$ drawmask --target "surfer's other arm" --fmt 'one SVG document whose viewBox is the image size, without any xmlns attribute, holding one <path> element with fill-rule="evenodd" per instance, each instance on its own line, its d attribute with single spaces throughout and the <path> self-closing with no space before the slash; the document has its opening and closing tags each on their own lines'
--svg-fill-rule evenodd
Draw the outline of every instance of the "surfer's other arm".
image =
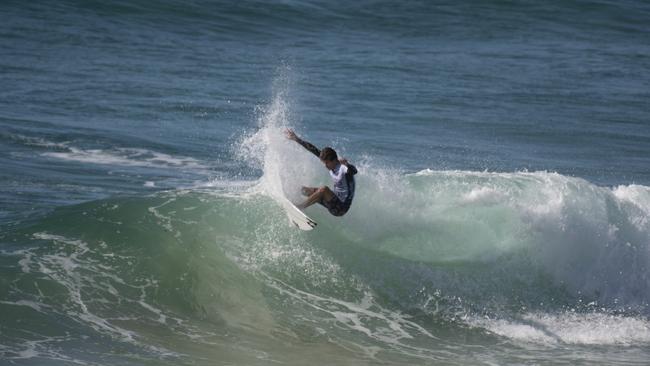
<svg viewBox="0 0 650 366">
<path fill-rule="evenodd" d="M 292 140 L 298 143 L 306 149 L 315 155 L 320 158 L 320 154 L 321 152 L 317 147 L 312 144 L 308 142 L 303 140 L 297 136 L 293 130 L 289 129 L 288 128 L 285 132 L 288 139 Z"/>
<path fill-rule="evenodd" d="M 348 162 L 347 159 L 343 158 L 338 160 L 343 165 L 345 165 L 348 169 L 348 173 L 346 174 L 354 175 L 358 173 L 356 167 Z"/>
</svg>

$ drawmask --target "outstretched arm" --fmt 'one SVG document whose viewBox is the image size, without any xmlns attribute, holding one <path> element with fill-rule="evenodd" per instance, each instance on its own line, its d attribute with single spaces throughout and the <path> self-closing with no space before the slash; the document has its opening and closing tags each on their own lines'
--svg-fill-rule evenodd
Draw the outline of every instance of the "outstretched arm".
<svg viewBox="0 0 650 366">
<path fill-rule="evenodd" d="M 315 155 L 320 158 L 320 150 L 312 144 L 299 138 L 292 129 L 286 129 L 285 133 L 288 139 L 292 140 L 298 143 L 306 149 Z"/>
</svg>

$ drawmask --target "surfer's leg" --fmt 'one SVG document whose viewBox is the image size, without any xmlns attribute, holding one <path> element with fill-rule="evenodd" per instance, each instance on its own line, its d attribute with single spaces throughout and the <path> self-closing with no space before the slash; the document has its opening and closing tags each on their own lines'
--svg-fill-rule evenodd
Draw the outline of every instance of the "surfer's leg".
<svg viewBox="0 0 650 366">
<path fill-rule="evenodd" d="M 318 189 L 319 188 L 313 187 L 309 187 L 303 186 L 301 190 L 302 195 L 306 196 L 310 196 L 315 193 Z"/>
<path fill-rule="evenodd" d="M 305 202 L 296 206 L 301 209 L 304 209 L 316 203 L 330 200 L 334 197 L 334 193 L 326 185 L 315 190 L 315 192 L 309 196 Z"/>
</svg>

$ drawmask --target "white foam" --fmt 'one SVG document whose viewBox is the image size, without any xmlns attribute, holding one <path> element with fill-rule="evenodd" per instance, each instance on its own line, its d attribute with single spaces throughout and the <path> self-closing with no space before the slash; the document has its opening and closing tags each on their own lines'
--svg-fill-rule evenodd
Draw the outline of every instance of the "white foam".
<svg viewBox="0 0 650 366">
<path fill-rule="evenodd" d="M 627 211 L 632 218 L 631 222 L 640 230 L 645 231 L 650 231 L 650 187 L 635 185 L 624 186 L 622 185 L 613 189 L 614 196 L 618 198 L 621 204 L 627 206 Z"/>
<path fill-rule="evenodd" d="M 67 151 L 61 152 L 46 152 L 41 155 L 63 160 L 103 165 L 109 165 L 131 167 L 173 168 L 182 168 L 200 170 L 208 169 L 207 167 L 196 159 L 190 157 L 176 156 L 145 149 L 133 148 L 118 148 L 109 150 L 101 149 L 83 149 L 72 147 L 66 147 Z"/>
<path fill-rule="evenodd" d="M 12 305 L 17 306 L 25 306 L 31 308 L 36 311 L 38 312 L 42 312 L 44 307 L 48 306 L 37 302 L 26 300 L 19 300 L 14 302 L 8 301 L 0 301 L 0 304 Z"/>
<path fill-rule="evenodd" d="M 461 201 L 464 203 L 478 203 L 491 204 L 500 202 L 504 197 L 504 195 L 496 189 L 488 187 L 480 187 L 472 189 L 469 193 L 464 194 Z"/>
<path fill-rule="evenodd" d="M 158 316 L 158 317 L 157 321 L 162 324 L 166 324 L 167 318 L 167 317 L 162 311 L 162 310 L 156 308 L 148 304 L 143 300 L 140 300 L 138 303 L 144 308 L 152 312 Z"/>
<path fill-rule="evenodd" d="M 68 142 L 57 143 L 38 137 L 31 137 L 20 135 L 13 135 L 15 139 L 19 140 L 23 142 L 27 145 L 42 147 L 48 148 L 67 149 L 68 147 Z"/>
<path fill-rule="evenodd" d="M 430 339 L 439 339 L 427 330 L 409 319 L 409 316 L 384 308 L 377 303 L 371 293 L 366 291 L 362 300 L 357 303 L 314 294 L 293 287 L 275 278 L 265 275 L 269 286 L 312 309 L 317 311 L 321 314 L 327 314 L 331 319 L 323 318 L 320 324 L 324 324 L 331 320 L 335 321 L 334 327 L 357 333 L 363 334 L 370 339 L 381 342 L 384 346 L 395 349 L 399 349 L 401 353 L 424 359 L 431 358 L 429 350 L 424 348 L 408 344 L 408 340 L 423 336 Z"/>
<path fill-rule="evenodd" d="M 567 312 L 560 314 L 529 313 L 523 316 L 518 320 L 512 320 L 481 318 L 470 319 L 468 323 L 473 326 L 484 328 L 491 332 L 517 341 L 547 345 L 566 344 L 595 345 L 650 345 L 650 322 L 646 319 L 635 317 L 597 313 L 582 314 L 573 312 Z"/>
<path fill-rule="evenodd" d="M 18 251 L 11 254 L 16 255 L 25 255 L 18 262 L 21 267 L 22 272 L 25 273 L 29 273 L 30 271 L 30 267 L 32 263 L 32 254 L 30 251 L 24 250 L 26 251 Z"/>
<path fill-rule="evenodd" d="M 343 230 L 363 239 L 359 243 L 405 259 L 435 263 L 452 261 L 491 262 L 505 257 L 532 266 L 530 273 L 517 273 L 524 279 L 533 279 L 541 273 L 575 296 L 597 300 L 612 309 L 624 310 L 630 307 L 647 311 L 650 300 L 650 283 L 646 280 L 650 266 L 650 187 L 638 186 L 600 187 L 585 180 L 545 171 L 508 173 L 423 170 L 406 176 L 399 172 L 368 168 L 358 179 L 358 189 L 353 207 L 341 223 Z"/>
<path fill-rule="evenodd" d="M 61 252 L 42 255 L 38 263 L 40 272 L 45 274 L 67 289 L 69 298 L 75 309 L 69 309 L 67 314 L 75 317 L 79 321 L 101 333 L 108 333 L 126 342 L 135 343 L 135 333 L 113 324 L 90 310 L 82 294 L 84 286 L 89 285 L 94 286 L 94 279 L 81 276 L 78 269 L 82 268 L 96 275 L 103 275 L 116 276 L 105 272 L 86 256 L 90 249 L 86 242 L 79 240 L 45 232 L 39 232 L 32 235 L 35 239 L 52 241 L 60 246 Z"/>
</svg>

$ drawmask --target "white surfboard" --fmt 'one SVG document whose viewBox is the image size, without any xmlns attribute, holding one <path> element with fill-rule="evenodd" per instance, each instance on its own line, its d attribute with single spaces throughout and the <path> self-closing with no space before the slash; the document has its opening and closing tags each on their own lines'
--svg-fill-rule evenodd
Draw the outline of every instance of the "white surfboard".
<svg viewBox="0 0 650 366">
<path fill-rule="evenodd" d="M 291 223 L 302 230 L 308 231 L 313 229 L 316 227 L 317 223 L 306 215 L 292 203 L 286 198 L 282 198 L 280 201 L 287 214 L 288 217 Z"/>
</svg>

